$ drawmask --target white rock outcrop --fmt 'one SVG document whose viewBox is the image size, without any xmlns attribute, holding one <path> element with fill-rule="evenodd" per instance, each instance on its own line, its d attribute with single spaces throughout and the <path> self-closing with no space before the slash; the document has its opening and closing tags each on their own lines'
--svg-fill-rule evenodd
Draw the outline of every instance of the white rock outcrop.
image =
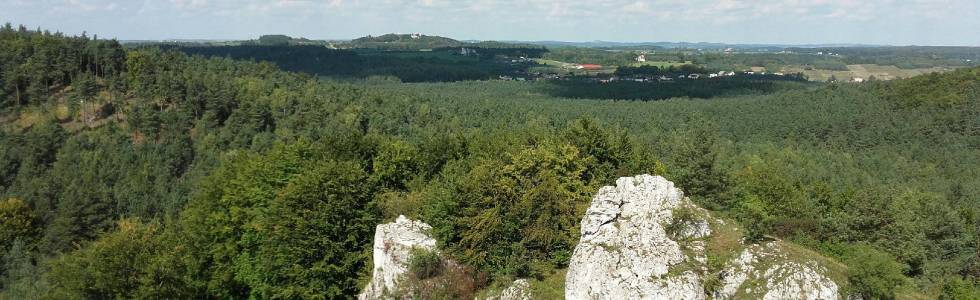
<svg viewBox="0 0 980 300">
<path fill-rule="evenodd" d="M 486 298 L 486 300 L 531 300 L 532 298 L 530 294 L 530 285 L 527 279 L 517 279 L 508 287 L 502 291 L 501 291 L 499 295 Z"/>
<path fill-rule="evenodd" d="M 392 299 L 392 294 L 398 286 L 398 282 L 407 271 L 409 259 L 413 248 L 431 250 L 435 249 L 436 240 L 428 235 L 432 227 L 423 222 L 411 220 L 403 216 L 399 216 L 394 223 L 381 224 L 376 227 L 373 249 L 373 273 L 371 281 L 358 297 L 359 300 Z"/>
<path fill-rule="evenodd" d="M 722 220 L 711 218 L 709 213 L 691 203 L 673 183 L 660 176 L 641 175 L 617 179 L 616 186 L 605 186 L 598 191 L 581 222 L 580 240 L 573 253 L 566 276 L 565 299 L 707 299 L 709 294 L 714 298 L 727 299 L 742 297 L 768 299 L 835 299 L 839 298 L 837 285 L 824 274 L 827 270 L 815 261 L 791 256 L 783 252 L 779 242 L 749 246 L 742 252 L 736 244 L 726 257 L 732 257 L 720 272 L 708 270 L 706 249 L 712 241 L 713 226 L 725 226 Z M 708 276 L 716 278 L 719 284 L 706 291 L 704 284 Z M 683 215 L 673 216 L 676 211 L 687 212 Z"/>
<path fill-rule="evenodd" d="M 684 262 L 688 259 L 678 243 L 670 239 L 663 225 L 671 221 L 672 210 L 684 201 L 683 193 L 671 182 L 659 176 L 642 175 L 617 179 L 615 187 L 607 186 L 600 189 L 594 198 L 581 223 L 581 236 L 572 256 L 566 278 L 565 299 L 706 299 L 699 275 L 691 270 L 672 276 L 667 276 L 671 266 Z"/>
<path fill-rule="evenodd" d="M 713 293 L 716 299 L 758 298 L 767 300 L 786 299 L 837 299 L 839 294 L 838 284 L 824 275 L 828 270 L 811 259 L 800 263 L 798 259 L 791 258 L 782 251 L 779 244 L 775 242 L 770 242 L 763 245 L 753 245 L 747 248 L 736 258 L 730 261 L 720 275 L 721 283 L 721 288 Z M 751 281 L 757 284 L 745 284 Z"/>
</svg>

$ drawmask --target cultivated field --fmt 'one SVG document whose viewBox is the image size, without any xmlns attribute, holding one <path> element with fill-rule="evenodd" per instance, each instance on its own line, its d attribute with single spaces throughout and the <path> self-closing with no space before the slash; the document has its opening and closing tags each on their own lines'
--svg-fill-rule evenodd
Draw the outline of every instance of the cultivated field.
<svg viewBox="0 0 980 300">
<path fill-rule="evenodd" d="M 592 70 L 576 69 L 577 63 L 571 63 L 553 60 L 543 59 L 537 58 L 539 59 L 534 59 L 539 65 L 529 69 L 529 72 L 554 73 L 559 74 L 570 74 L 572 73 L 580 75 L 591 75 L 612 73 L 616 71 L 616 66 L 602 66 L 602 68 L 597 70 Z"/>
<path fill-rule="evenodd" d="M 850 81 L 856 78 L 861 78 L 866 80 L 872 77 L 879 80 L 890 80 L 909 77 L 936 72 L 944 72 L 951 71 L 953 68 L 941 67 L 910 69 L 903 69 L 890 65 L 862 64 L 856 65 L 848 65 L 846 70 L 805 69 L 801 66 L 786 66 L 780 70 L 785 73 L 795 73 L 802 72 L 810 81 L 827 81 L 832 76 L 840 81 Z"/>
<path fill-rule="evenodd" d="M 637 62 L 630 65 L 634 67 L 647 66 L 655 66 L 659 68 L 663 68 L 673 66 L 679 66 L 687 64 L 694 64 L 690 61 L 681 62 L 673 61 L 647 61 L 645 62 Z"/>
</svg>

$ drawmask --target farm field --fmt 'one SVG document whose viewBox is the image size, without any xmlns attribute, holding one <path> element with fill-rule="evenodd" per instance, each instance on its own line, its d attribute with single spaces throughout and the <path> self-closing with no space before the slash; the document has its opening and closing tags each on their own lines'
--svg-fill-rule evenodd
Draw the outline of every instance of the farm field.
<svg viewBox="0 0 980 300">
<path fill-rule="evenodd" d="M 647 61 L 643 62 L 637 62 L 630 65 L 634 67 L 649 66 L 654 66 L 659 68 L 663 68 L 673 66 L 679 66 L 687 64 L 693 64 L 693 61 L 685 61 L 681 62 L 677 61 Z"/>
<path fill-rule="evenodd" d="M 587 70 L 575 69 L 576 63 L 572 63 L 538 58 L 533 60 L 540 65 L 529 69 L 530 72 L 565 74 L 591 75 L 606 74 L 612 73 L 616 71 L 616 66 L 602 66 L 602 68 L 597 70 Z"/>
<path fill-rule="evenodd" d="M 939 67 L 908 69 L 902 69 L 892 65 L 862 64 L 857 64 L 853 65 L 847 65 L 847 70 L 836 70 L 814 69 L 807 70 L 800 66 L 787 66 L 781 69 L 781 72 L 788 73 L 803 73 L 805 77 L 812 81 L 828 81 L 832 76 L 840 81 L 850 81 L 856 78 L 861 78 L 866 80 L 872 77 L 879 80 L 889 80 L 913 77 L 919 75 L 938 72 L 947 72 L 953 70 L 953 68 L 945 67 Z"/>
<path fill-rule="evenodd" d="M 618 66 L 611 66 L 603 65 L 602 69 L 588 71 L 578 70 L 574 68 L 578 63 L 573 63 L 539 58 L 534 61 L 542 66 L 533 67 L 530 71 L 535 72 L 550 73 L 567 74 L 569 73 L 595 75 L 600 74 L 607 74 L 615 72 L 618 68 Z M 653 66 L 660 68 L 665 68 L 673 66 L 680 66 L 694 63 L 691 61 L 647 61 L 645 62 L 636 62 L 629 65 L 631 67 Z"/>
</svg>

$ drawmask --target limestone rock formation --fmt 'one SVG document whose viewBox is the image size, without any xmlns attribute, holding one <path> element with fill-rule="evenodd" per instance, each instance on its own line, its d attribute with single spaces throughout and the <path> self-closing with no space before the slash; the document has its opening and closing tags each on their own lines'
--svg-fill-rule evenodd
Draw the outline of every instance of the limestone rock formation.
<svg viewBox="0 0 980 300">
<path fill-rule="evenodd" d="M 436 240 L 429 236 L 430 226 L 424 222 L 411 220 L 403 216 L 399 216 L 395 222 L 378 225 L 376 229 L 373 248 L 373 273 L 371 281 L 357 298 L 361 300 L 376 299 L 390 299 L 397 286 L 399 280 L 408 270 L 408 263 L 413 247 L 428 250 L 435 249 Z"/>
<path fill-rule="evenodd" d="M 615 187 L 607 186 L 599 190 L 581 223 L 581 237 L 572 257 L 567 274 L 565 291 L 566 299 L 706 299 L 701 282 L 694 270 L 672 276 L 667 276 L 671 266 L 678 265 L 687 259 L 679 244 L 669 238 L 663 224 L 671 218 L 672 209 L 680 205 L 684 198 L 682 192 L 664 178 L 644 175 L 632 178 L 619 178 Z"/>
<path fill-rule="evenodd" d="M 572 256 L 566 277 L 565 292 L 566 299 L 707 299 L 709 294 L 716 298 L 739 298 L 743 296 L 768 299 L 838 299 L 838 286 L 824 274 L 828 270 L 817 261 L 785 253 L 780 242 L 745 247 L 741 243 L 736 229 L 692 204 L 673 183 L 660 176 L 642 175 L 617 179 L 616 186 L 601 187 L 581 223 L 581 236 Z M 707 263 L 710 255 L 715 259 L 729 259 L 722 270 L 711 270 Z"/>
<path fill-rule="evenodd" d="M 827 268 L 812 260 L 801 260 L 790 257 L 777 242 L 771 242 L 763 245 L 753 245 L 747 248 L 736 258 L 732 260 L 720 274 L 721 284 L 721 289 L 714 292 L 714 298 L 720 299 L 756 298 L 768 300 L 773 299 L 837 299 L 839 291 L 836 283 L 824 275 L 828 272 Z M 748 282 L 756 282 L 753 284 L 745 284 Z"/>
</svg>

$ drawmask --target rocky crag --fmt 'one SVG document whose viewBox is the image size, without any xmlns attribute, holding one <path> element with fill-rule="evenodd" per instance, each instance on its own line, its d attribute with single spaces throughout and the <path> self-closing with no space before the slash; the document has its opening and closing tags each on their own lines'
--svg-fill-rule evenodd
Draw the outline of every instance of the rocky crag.
<svg viewBox="0 0 980 300">
<path fill-rule="evenodd" d="M 398 283 L 407 272 L 409 259 L 413 248 L 428 250 L 435 250 L 436 240 L 428 234 L 432 227 L 423 222 L 411 220 L 403 216 L 399 216 L 395 222 L 378 225 L 376 229 L 373 247 L 373 272 L 371 281 L 358 297 L 359 300 L 390 299 L 392 294 L 397 292 Z"/>
<path fill-rule="evenodd" d="M 409 262 L 414 249 L 433 251 L 436 247 L 436 240 L 430 236 L 431 226 L 423 222 L 411 220 L 403 216 L 399 216 L 394 222 L 378 225 L 376 229 L 373 247 L 373 272 L 371 281 L 358 296 L 358 300 L 372 300 L 408 298 L 412 291 L 399 289 L 411 288 L 400 284 L 408 277 L 409 269 Z M 497 294 L 488 296 L 485 300 L 530 300 L 530 285 L 526 279 L 518 279 Z"/>
<path fill-rule="evenodd" d="M 744 247 L 734 226 L 711 217 L 709 213 L 691 203 L 673 183 L 659 176 L 642 175 L 617 179 L 616 186 L 601 187 L 581 223 L 581 238 L 572 256 L 566 278 L 565 299 L 723 299 L 744 298 L 767 299 L 839 299 L 840 288 L 830 274 L 836 273 L 832 262 L 793 246 L 778 241 Z M 714 270 L 713 266 L 724 266 L 719 270 Z"/>
<path fill-rule="evenodd" d="M 671 182 L 659 176 L 642 175 L 617 179 L 616 186 L 606 186 L 599 190 L 581 222 L 580 240 L 571 258 L 566 277 L 565 299 L 817 299 L 828 300 L 842 298 L 839 282 L 844 282 L 843 267 L 837 263 L 794 245 L 777 241 L 746 245 L 734 224 L 712 217 L 709 212 L 696 206 Z M 394 222 L 377 226 L 374 244 L 374 266 L 372 279 L 358 299 L 392 299 L 397 292 L 398 284 L 408 271 L 408 262 L 413 248 L 435 250 L 436 241 L 428 235 L 430 225 L 401 216 Z M 518 279 L 499 293 L 486 298 L 497 300 L 531 300 L 529 280 Z"/>
</svg>

